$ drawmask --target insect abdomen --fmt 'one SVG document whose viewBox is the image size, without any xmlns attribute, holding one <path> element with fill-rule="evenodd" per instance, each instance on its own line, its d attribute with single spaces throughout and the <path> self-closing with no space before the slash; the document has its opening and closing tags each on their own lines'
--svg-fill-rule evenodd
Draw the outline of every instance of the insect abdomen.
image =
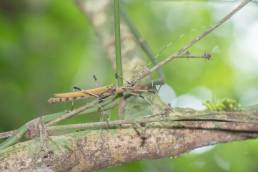
<svg viewBox="0 0 258 172">
<path fill-rule="evenodd" d="M 66 102 L 72 101 L 80 99 L 87 98 L 83 96 L 80 97 L 53 97 L 48 100 L 49 103 L 52 104 Z"/>
</svg>

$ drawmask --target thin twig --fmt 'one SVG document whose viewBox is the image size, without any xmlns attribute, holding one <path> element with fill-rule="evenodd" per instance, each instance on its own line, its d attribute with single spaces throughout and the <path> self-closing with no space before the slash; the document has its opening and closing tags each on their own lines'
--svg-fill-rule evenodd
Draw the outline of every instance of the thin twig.
<svg viewBox="0 0 258 172">
<path fill-rule="evenodd" d="M 153 52 L 145 40 L 137 29 L 134 24 L 129 17 L 125 11 L 121 7 L 120 13 L 131 32 L 135 39 L 135 40 L 145 53 L 152 63 L 154 65 L 156 65 L 158 63 L 157 59 L 154 54 Z M 158 69 L 157 72 L 159 76 L 160 80 L 164 80 L 164 75 L 161 69 Z"/>
<path fill-rule="evenodd" d="M 200 54 L 202 55 L 197 55 L 191 54 L 187 52 L 186 54 L 179 55 L 175 55 L 173 59 L 174 60 L 180 58 L 201 58 L 205 59 L 210 60 L 211 56 L 212 55 L 208 53 Z"/>
<path fill-rule="evenodd" d="M 187 50 L 193 46 L 195 44 L 204 38 L 217 28 L 227 21 L 237 12 L 250 2 L 252 1 L 250 0 L 243 0 L 242 2 L 229 13 L 220 20 L 212 27 L 211 27 L 207 30 L 199 35 L 192 40 L 182 48 L 175 53 L 171 55 L 164 60 L 160 62 L 149 70 L 143 72 L 139 77 L 135 79 L 132 83 L 135 83 L 149 75 L 153 72 L 169 62 L 178 56 L 179 56 L 187 52 Z"/>
<path fill-rule="evenodd" d="M 99 105 L 103 107 L 107 107 L 106 106 L 109 108 L 113 107 L 116 103 L 116 101 L 113 101 L 116 99 L 116 95 L 115 97 L 111 96 L 108 100 L 107 98 L 103 103 L 98 102 L 101 101 L 98 99 L 91 102 L 90 103 L 73 110 L 47 123 L 46 125 L 49 126 L 53 125 L 57 123 L 66 119 L 68 119 L 82 113 L 91 113 L 97 111 L 99 108 L 98 104 Z M 109 105 L 111 106 L 108 106 Z"/>
<path fill-rule="evenodd" d="M 53 125 L 59 122 L 72 117 L 84 111 L 85 110 L 86 110 L 93 107 L 98 103 L 96 99 L 95 101 L 94 101 L 89 104 L 87 104 L 71 111 L 64 114 L 64 115 L 57 118 L 52 121 L 48 122 L 47 125 L 48 126 Z"/>
</svg>

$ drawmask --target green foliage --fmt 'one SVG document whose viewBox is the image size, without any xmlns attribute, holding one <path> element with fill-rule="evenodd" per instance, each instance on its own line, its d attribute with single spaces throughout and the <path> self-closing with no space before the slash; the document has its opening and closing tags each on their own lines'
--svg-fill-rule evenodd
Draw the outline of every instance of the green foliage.
<svg viewBox="0 0 258 172">
<path fill-rule="evenodd" d="M 51 0 L 53 1 L 35 0 L 20 1 L 16 0 L 1 0 L 0 11 L 0 114 L 0 130 L 5 131 L 18 128 L 24 123 L 40 114 L 44 114 L 62 111 L 71 107 L 69 103 L 62 105 L 48 105 L 47 100 L 52 93 L 71 90 L 74 85 L 84 88 L 95 87 L 92 75 L 96 75 L 101 85 L 110 84 L 114 81 L 114 72 L 95 33 L 88 22 L 75 5 L 74 0 L 66 1 Z M 165 81 L 175 89 L 177 95 L 185 94 L 198 87 L 204 87 L 218 97 L 234 97 L 240 101 L 251 85 L 257 90 L 258 86 L 258 72 L 254 73 L 250 76 L 234 67 L 229 57 L 231 51 L 230 47 L 235 40 L 234 24 L 228 22 L 204 40 L 191 48 L 191 52 L 198 54 L 204 51 L 211 53 L 214 58 L 209 61 L 201 59 L 182 59 L 174 61 L 163 68 L 165 75 Z M 217 15 L 221 16 L 228 10 L 222 10 L 219 14 L 214 12 L 215 7 L 222 6 L 224 2 L 214 3 L 201 3 L 194 1 L 175 2 L 171 1 L 151 1 L 127 0 L 125 8 L 135 25 L 156 54 L 167 44 L 166 48 L 156 60 L 160 61 L 180 48 L 187 42 L 218 20 Z M 200 154 L 187 154 L 177 159 L 169 159 L 138 161 L 112 168 L 99 171 L 172 171 L 177 172 L 184 171 L 201 172 L 212 171 L 221 172 L 228 171 L 233 172 L 258 171 L 257 158 L 258 160 L 257 141 L 250 141 L 230 144 L 220 145 L 211 151 Z M 226 110 L 238 110 L 239 104 L 234 101 L 227 101 L 213 104 L 211 109 Z M 129 101 L 135 101 L 128 113 L 132 113 L 132 108 L 141 110 L 137 103 L 146 105 L 144 110 L 149 112 L 154 110 L 142 99 L 136 100 L 130 99 Z M 73 123 L 99 120 L 99 113 L 74 119 Z M 257 16 L 248 18 L 248 24 L 257 20 Z M 239 16 L 252 14 L 248 10 L 244 10 Z M 227 169 L 223 168 L 224 163 L 229 164 Z M 217 157 L 221 157 L 224 162 L 218 161 Z M 231 6 L 231 2 L 225 5 Z M 214 103 L 208 101 L 209 105 Z"/>
<path fill-rule="evenodd" d="M 208 101 L 206 101 L 202 104 L 204 104 L 208 111 L 237 111 L 241 110 L 240 105 L 237 101 L 233 99 L 232 99 L 227 98 L 223 99 L 219 101 L 214 102 Z"/>
</svg>

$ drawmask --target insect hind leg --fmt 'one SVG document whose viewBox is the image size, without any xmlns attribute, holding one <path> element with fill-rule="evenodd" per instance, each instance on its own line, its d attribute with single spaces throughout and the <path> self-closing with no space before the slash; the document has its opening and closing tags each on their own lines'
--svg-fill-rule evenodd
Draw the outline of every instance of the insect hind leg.
<svg viewBox="0 0 258 172">
<path fill-rule="evenodd" d="M 100 114 L 100 121 L 106 122 L 107 124 L 107 128 L 109 128 L 109 119 L 110 121 L 109 117 L 110 119 L 109 112 L 104 110 L 103 106 L 101 104 L 102 101 L 103 103 L 104 99 L 99 99 L 99 102 L 97 106 L 98 106 L 98 111 Z"/>
<path fill-rule="evenodd" d="M 143 92 L 129 92 L 128 94 L 138 97 L 139 97 L 149 104 L 150 105 L 151 105 L 153 104 L 142 95 Z"/>
</svg>

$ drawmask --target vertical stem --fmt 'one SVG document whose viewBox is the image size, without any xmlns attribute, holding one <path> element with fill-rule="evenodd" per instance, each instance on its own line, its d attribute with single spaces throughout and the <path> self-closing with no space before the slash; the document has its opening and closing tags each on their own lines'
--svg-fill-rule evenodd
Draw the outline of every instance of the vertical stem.
<svg viewBox="0 0 258 172">
<path fill-rule="evenodd" d="M 123 86 L 123 74 L 122 65 L 121 48 L 121 44 L 120 27 L 120 0 L 114 0 L 114 19 L 115 37 L 115 45 L 116 63 L 116 69 L 117 85 L 119 86 Z M 125 101 L 123 97 L 122 97 L 119 102 L 119 109 L 118 116 L 119 114 L 119 119 L 123 119 L 124 113 L 124 107 Z"/>
<path fill-rule="evenodd" d="M 120 4 L 120 0 L 114 0 L 114 19 L 115 37 L 115 45 L 116 63 L 116 68 L 117 82 L 118 86 L 122 86 L 123 84 L 123 77 L 122 64 L 121 49 L 121 45 L 120 28 L 120 10 L 119 8 Z"/>
</svg>

